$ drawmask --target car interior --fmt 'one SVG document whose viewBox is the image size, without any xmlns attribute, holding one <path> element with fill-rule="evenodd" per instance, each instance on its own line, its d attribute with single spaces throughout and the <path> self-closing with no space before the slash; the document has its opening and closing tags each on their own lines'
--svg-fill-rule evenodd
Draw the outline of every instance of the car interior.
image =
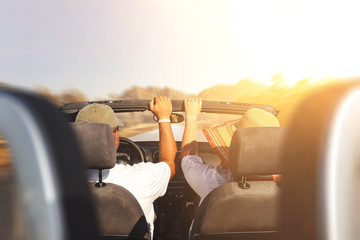
<svg viewBox="0 0 360 240">
<path fill-rule="evenodd" d="M 169 182 L 166 194 L 162 197 L 158 198 L 154 203 L 156 218 L 154 225 L 154 234 L 153 239 L 190 239 L 190 228 L 199 204 L 200 198 L 192 189 L 186 181 L 182 172 L 180 152 L 181 144 L 181 139 L 175 136 L 178 152 L 175 160 L 176 168 L 176 173 L 173 179 Z M 117 151 L 117 163 L 135 164 L 138 162 L 151 162 L 155 163 L 159 162 L 159 142 L 155 139 L 148 140 L 139 133 L 139 136 L 128 138 L 120 137 L 120 146 Z M 202 111 L 212 113 L 226 114 L 231 113 L 238 118 L 248 110 L 253 107 L 261 108 L 276 115 L 278 111 L 271 106 L 256 104 L 247 104 L 204 101 Z M 142 113 L 148 111 L 148 106 L 149 100 L 126 100 L 122 101 L 101 102 L 110 106 L 116 113 L 124 111 L 129 112 L 133 111 Z M 216 166 L 220 164 L 220 160 L 205 139 L 198 142 L 199 156 L 210 164 Z M 60 111 L 64 112 L 69 122 L 74 122 L 76 115 L 80 109 L 90 103 L 71 103 L 60 107 Z M 173 107 L 172 122 L 175 124 L 179 123 L 184 119 L 183 115 L 183 101 L 179 100 L 172 100 Z M 158 135 L 158 130 L 155 128 L 155 135 Z"/>
<path fill-rule="evenodd" d="M 216 189 L 207 196 L 198 208 L 199 199 L 186 182 L 179 167 L 180 155 L 177 159 L 177 174 L 169 184 L 167 194 L 154 202 L 156 214 L 154 239 L 320 239 L 357 239 L 360 229 L 358 221 L 360 193 L 358 189 L 360 160 L 358 146 L 360 139 L 359 123 L 360 119 L 360 89 L 358 81 L 322 89 L 307 97 L 294 113 L 292 124 L 287 128 L 252 128 L 237 130 L 230 147 L 231 170 L 234 174 L 235 180 Z M 0 116 L 0 134 L 4 136 L 11 151 L 13 163 L 10 172 L 0 171 L 0 239 L 148 239 L 141 210 L 125 189 L 102 182 L 101 171 L 114 165 L 120 158 L 111 148 L 110 140 L 98 144 L 92 134 L 101 132 L 106 140 L 110 129 L 105 126 L 83 126 L 69 122 L 69 118 L 47 101 L 31 93 L 3 88 L 0 92 L 0 108 L 4 112 Z M 142 150 L 146 158 L 158 151 L 156 142 L 134 142 Z M 246 177 L 252 175 L 264 175 L 281 173 L 281 181 L 253 181 Z M 87 183 L 85 168 L 99 170 L 99 184 Z M 201 143 L 198 149 L 203 154 L 214 154 L 208 145 Z M 101 159 L 93 156 L 109 150 L 109 158 Z M 125 218 L 116 224 L 118 216 Z M 91 147 L 89 138 L 95 141 Z M 82 141 L 79 135 L 86 136 Z"/>
</svg>

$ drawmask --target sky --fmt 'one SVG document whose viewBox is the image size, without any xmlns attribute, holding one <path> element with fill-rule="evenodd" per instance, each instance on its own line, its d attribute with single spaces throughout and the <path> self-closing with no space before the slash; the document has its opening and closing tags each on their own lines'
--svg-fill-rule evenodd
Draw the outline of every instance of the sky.
<svg viewBox="0 0 360 240">
<path fill-rule="evenodd" d="M 317 79 L 325 77 L 360 76 L 360 22 L 359 5 L 356 0 L 217 0 L 186 0 L 182 1 L 156 0 L 149 1 L 121 0 L 60 0 L 56 1 L 34 0 L 3 0 L 0 5 L 0 81 L 23 88 L 32 89 L 39 85 L 56 92 L 72 88 L 79 89 L 92 99 L 104 97 L 111 93 L 120 93 L 134 85 L 141 86 L 169 87 L 189 93 L 198 93 L 205 88 L 220 84 L 234 84 L 243 78 L 249 77 L 269 85 L 271 77 L 281 72 L 290 83 L 306 77 Z"/>
</svg>

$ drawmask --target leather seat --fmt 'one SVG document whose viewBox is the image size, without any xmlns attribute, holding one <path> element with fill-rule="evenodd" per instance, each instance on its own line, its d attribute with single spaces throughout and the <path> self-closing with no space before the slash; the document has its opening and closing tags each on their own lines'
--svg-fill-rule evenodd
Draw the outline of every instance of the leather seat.
<svg viewBox="0 0 360 240">
<path fill-rule="evenodd" d="M 118 185 L 102 182 L 102 170 L 113 168 L 116 163 L 116 154 L 114 138 L 111 127 L 106 124 L 94 123 L 71 123 L 76 135 L 84 156 L 86 168 L 91 169 L 95 169 L 99 171 L 99 180 L 97 183 L 89 182 L 90 191 L 91 191 L 98 218 L 100 233 L 103 239 L 150 239 L 148 226 L 143 212 L 138 202 L 132 194 L 124 188 Z"/>
<path fill-rule="evenodd" d="M 229 158 L 230 156 L 230 169 L 234 178 L 234 182 L 227 183 L 215 189 L 204 199 L 195 216 L 193 226 L 191 233 L 191 239 L 277 239 L 279 227 L 279 210 L 280 188 L 277 182 L 271 181 L 246 181 L 246 176 L 255 175 L 268 175 L 280 173 L 280 152 L 283 136 L 287 130 L 279 127 L 256 127 L 239 129 L 234 133 L 230 147 Z"/>
</svg>

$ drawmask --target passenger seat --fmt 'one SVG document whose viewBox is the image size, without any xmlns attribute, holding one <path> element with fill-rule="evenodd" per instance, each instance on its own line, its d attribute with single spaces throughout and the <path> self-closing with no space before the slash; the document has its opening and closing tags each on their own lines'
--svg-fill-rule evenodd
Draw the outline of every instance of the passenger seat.
<svg viewBox="0 0 360 240">
<path fill-rule="evenodd" d="M 276 127 L 252 127 L 239 129 L 234 133 L 230 147 L 230 169 L 234 178 L 233 182 L 225 184 L 215 189 L 204 199 L 195 216 L 192 230 L 190 236 L 191 240 L 210 239 L 244 239 L 248 240 L 273 239 L 278 239 L 280 188 L 278 183 L 273 181 L 247 181 L 245 176 L 256 175 L 271 175 L 280 173 L 280 154 L 283 136 L 286 132 L 286 128 Z"/>
</svg>

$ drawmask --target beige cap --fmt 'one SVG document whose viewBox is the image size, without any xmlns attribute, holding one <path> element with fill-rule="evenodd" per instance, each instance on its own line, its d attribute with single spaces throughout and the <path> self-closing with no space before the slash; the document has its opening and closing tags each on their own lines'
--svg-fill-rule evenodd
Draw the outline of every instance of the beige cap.
<svg viewBox="0 0 360 240">
<path fill-rule="evenodd" d="M 271 113 L 261 109 L 255 108 L 251 108 L 245 113 L 237 126 L 238 127 L 279 127 L 280 125 L 278 120 L 276 116 Z"/>
<path fill-rule="evenodd" d="M 107 106 L 108 105 L 94 103 L 86 106 L 80 110 L 76 118 L 75 122 L 99 123 L 104 123 L 109 125 L 113 128 L 115 128 L 118 126 L 124 126 L 124 125 L 120 119 L 119 120 L 111 107 Z"/>
</svg>

